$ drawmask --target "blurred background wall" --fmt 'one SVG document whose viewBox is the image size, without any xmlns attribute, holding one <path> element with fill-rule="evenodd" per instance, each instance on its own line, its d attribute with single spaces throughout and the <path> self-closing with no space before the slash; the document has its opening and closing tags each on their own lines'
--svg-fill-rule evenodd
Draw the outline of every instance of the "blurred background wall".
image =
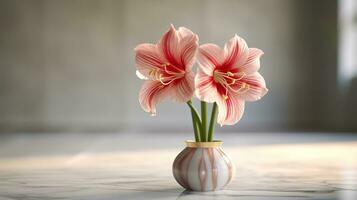
<svg viewBox="0 0 357 200">
<path fill-rule="evenodd" d="M 89 0 L 85 1 L 73 0 L 0 0 L 0 132 L 33 132 L 90 131 L 94 132 L 109 131 L 191 131 L 191 121 L 188 108 L 185 104 L 162 103 L 158 108 L 158 116 L 152 117 L 142 111 L 137 98 L 142 82 L 135 77 L 134 53 L 133 49 L 137 44 L 145 42 L 156 43 L 172 22 L 176 27 L 185 26 L 199 35 L 201 44 L 211 42 L 221 45 L 236 33 L 247 40 L 249 46 L 263 49 L 265 54 L 262 58 L 261 72 L 265 78 L 270 92 L 260 101 L 247 104 L 244 117 L 238 125 L 221 129 L 219 131 L 357 131 L 357 125 L 357 82 L 354 78 L 348 86 L 340 87 L 338 77 L 338 29 L 338 0 L 226 0 L 222 1 L 208 0 L 185 0 L 175 1 L 153 0 Z"/>
</svg>

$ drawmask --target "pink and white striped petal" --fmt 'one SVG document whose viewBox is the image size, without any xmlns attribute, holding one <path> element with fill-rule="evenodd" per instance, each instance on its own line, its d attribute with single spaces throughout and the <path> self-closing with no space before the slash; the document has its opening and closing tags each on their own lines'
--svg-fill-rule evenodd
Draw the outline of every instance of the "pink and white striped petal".
<svg viewBox="0 0 357 200">
<path fill-rule="evenodd" d="M 235 66 L 239 69 L 239 71 L 243 72 L 248 75 L 258 71 L 260 67 L 260 57 L 265 53 L 261 50 L 256 48 L 249 48 L 249 53 L 248 57 L 246 61 L 243 65 L 239 66 Z"/>
<path fill-rule="evenodd" d="M 139 96 L 139 101 L 141 106 L 144 111 L 151 113 L 152 117 L 156 115 L 156 104 L 164 100 L 168 93 L 168 88 L 161 84 L 161 82 L 148 80 L 149 81 L 145 81 L 140 91 Z"/>
<path fill-rule="evenodd" d="M 161 38 L 158 44 L 158 49 L 165 58 L 166 58 L 167 62 L 168 62 L 176 66 L 176 67 L 180 67 L 181 63 L 177 62 L 181 60 L 180 54 L 178 50 L 179 45 L 179 41 L 180 39 L 178 33 L 172 23 L 169 29 Z"/>
<path fill-rule="evenodd" d="M 174 83 L 169 86 L 169 94 L 168 94 L 170 99 L 175 102 L 186 102 L 192 98 L 195 88 L 194 87 L 194 73 L 192 72 L 187 72 L 183 78 Z"/>
<path fill-rule="evenodd" d="M 225 59 L 223 67 L 230 68 L 234 66 L 239 66 L 245 63 L 248 57 L 249 51 L 249 49 L 244 39 L 236 35 L 228 41 L 225 45 L 224 49 L 225 53 Z"/>
<path fill-rule="evenodd" d="M 158 66 L 160 66 L 164 63 L 164 59 L 163 58 L 158 50 L 157 45 L 153 44 L 145 43 L 137 46 L 135 49 L 136 57 L 135 55 L 136 67 L 137 69 L 140 73 L 141 74 L 146 77 L 149 77 L 149 73 L 153 70 L 158 69 Z"/>
<path fill-rule="evenodd" d="M 180 61 L 181 65 L 186 67 L 186 70 L 191 70 L 193 65 L 195 61 L 195 57 L 198 47 L 198 36 L 188 29 L 184 27 L 180 27 L 178 30 L 179 38 L 180 36 L 179 49 L 180 57 L 181 57 Z"/>
<path fill-rule="evenodd" d="M 252 74 L 244 77 L 241 81 L 242 83 L 247 84 L 247 88 L 245 91 L 243 88 L 242 93 L 239 94 L 240 98 L 241 98 L 246 101 L 256 101 L 262 98 L 268 91 L 267 87 L 266 89 L 266 84 L 264 78 L 257 72 L 256 72 Z"/>
<path fill-rule="evenodd" d="M 221 126 L 226 125 L 232 125 L 236 123 L 241 119 L 244 112 L 244 108 L 245 104 L 244 100 L 238 98 L 236 94 L 229 93 L 227 99 L 224 98 L 220 96 L 217 100 L 216 103 L 217 103 L 219 112 L 218 113 L 217 121 Z"/>
<path fill-rule="evenodd" d="M 223 64 L 225 55 L 224 51 L 218 46 L 217 45 L 208 43 L 208 44 L 201 45 L 199 48 L 198 58 L 198 62 L 200 66 L 200 70 L 201 68 L 205 74 L 212 76 L 215 69 Z"/>
<path fill-rule="evenodd" d="M 208 75 L 205 73 L 204 73 L 202 68 L 199 68 L 195 78 L 195 87 L 196 89 L 195 94 L 197 98 L 203 101 L 211 103 L 215 102 L 217 98 L 219 95 L 217 91 L 216 84 L 214 81 L 213 77 Z"/>
</svg>

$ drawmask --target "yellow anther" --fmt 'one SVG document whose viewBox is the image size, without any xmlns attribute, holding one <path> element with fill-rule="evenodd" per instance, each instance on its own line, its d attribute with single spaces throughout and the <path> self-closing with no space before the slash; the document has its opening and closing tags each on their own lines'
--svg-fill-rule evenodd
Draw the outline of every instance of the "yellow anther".
<svg viewBox="0 0 357 200">
<path fill-rule="evenodd" d="M 159 78 L 157 79 L 163 84 L 161 85 L 165 85 L 167 84 L 163 82 L 163 78 L 164 79 L 162 74 L 159 74 Z"/>
<path fill-rule="evenodd" d="M 228 96 L 226 95 L 222 95 L 225 101 L 226 100 L 228 99 Z"/>
<path fill-rule="evenodd" d="M 234 76 L 234 74 L 232 72 L 228 71 L 227 74 L 229 76 Z"/>
<path fill-rule="evenodd" d="M 150 69 L 149 76 L 155 77 L 157 72 L 157 69 L 152 69 L 151 71 Z"/>
</svg>

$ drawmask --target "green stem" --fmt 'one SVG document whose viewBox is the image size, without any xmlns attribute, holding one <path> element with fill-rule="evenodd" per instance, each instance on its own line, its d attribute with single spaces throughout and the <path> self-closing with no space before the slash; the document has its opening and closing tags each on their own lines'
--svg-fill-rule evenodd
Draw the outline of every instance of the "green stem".
<svg viewBox="0 0 357 200">
<path fill-rule="evenodd" d="M 201 112 L 202 126 L 202 130 L 201 135 L 202 141 L 207 141 L 207 103 L 203 101 L 201 101 Z"/>
<path fill-rule="evenodd" d="M 198 142 L 200 142 L 200 136 L 199 129 L 198 125 L 194 116 L 194 114 L 190 108 L 191 113 L 192 121 L 193 128 L 195 137 L 195 141 Z"/>
<path fill-rule="evenodd" d="M 200 118 L 197 112 L 197 111 L 193 105 L 191 100 L 190 99 L 187 103 L 191 110 L 191 114 L 192 118 L 194 133 L 195 133 L 195 137 L 196 141 L 201 141 L 202 137 L 201 139 L 200 134 L 202 131 L 202 126 Z"/>
<path fill-rule="evenodd" d="M 211 142 L 213 141 L 213 137 L 215 126 L 217 119 L 218 110 L 217 107 L 217 103 L 214 103 L 212 109 L 211 117 L 209 126 L 208 137 L 208 141 Z"/>
<path fill-rule="evenodd" d="M 192 121 L 193 123 L 193 127 L 194 131 L 195 139 L 196 142 L 200 142 L 201 141 L 200 136 L 199 128 L 198 124 L 194 119 L 194 117 Z"/>
</svg>

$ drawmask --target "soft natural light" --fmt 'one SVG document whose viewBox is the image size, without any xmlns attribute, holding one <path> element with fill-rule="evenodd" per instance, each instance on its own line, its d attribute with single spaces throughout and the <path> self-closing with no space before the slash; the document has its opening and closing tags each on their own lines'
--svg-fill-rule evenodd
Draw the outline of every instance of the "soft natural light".
<svg viewBox="0 0 357 200">
<path fill-rule="evenodd" d="M 357 58 L 356 54 L 357 50 L 357 1 L 353 0 L 339 0 L 339 13 L 338 11 L 339 19 L 339 43 L 338 78 L 340 87 L 344 88 L 348 87 L 350 82 L 357 74 Z"/>
</svg>

